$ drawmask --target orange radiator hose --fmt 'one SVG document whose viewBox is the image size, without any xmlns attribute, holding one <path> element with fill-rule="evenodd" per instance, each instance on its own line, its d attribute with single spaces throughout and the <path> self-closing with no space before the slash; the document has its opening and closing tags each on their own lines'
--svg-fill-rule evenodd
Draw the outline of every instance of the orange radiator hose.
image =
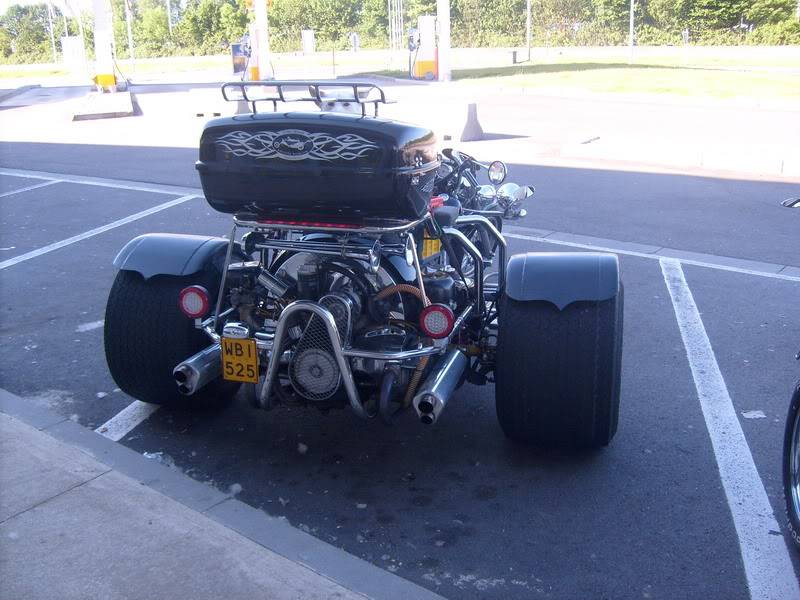
<svg viewBox="0 0 800 600">
<path fill-rule="evenodd" d="M 430 305 L 430 301 L 426 295 L 417 287 L 409 284 L 395 284 L 382 289 L 376 296 L 377 301 L 383 299 L 395 293 L 408 293 L 415 296 L 426 307 Z M 423 356 L 419 361 L 412 376 L 404 398 L 403 405 L 406 408 L 410 406 L 425 369 L 429 361 L 429 356 Z"/>
<path fill-rule="evenodd" d="M 395 293 L 408 293 L 413 295 L 420 300 L 424 307 L 431 305 L 429 300 L 418 287 L 407 284 L 394 284 L 396 285 L 391 285 L 384 288 L 376 295 L 376 300 L 381 300 Z"/>
</svg>

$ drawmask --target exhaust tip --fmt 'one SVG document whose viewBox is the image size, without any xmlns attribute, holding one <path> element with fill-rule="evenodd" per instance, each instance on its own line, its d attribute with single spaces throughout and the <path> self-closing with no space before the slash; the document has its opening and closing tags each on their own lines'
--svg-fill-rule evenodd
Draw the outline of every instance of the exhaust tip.
<svg viewBox="0 0 800 600">
<path fill-rule="evenodd" d="M 192 390 L 186 385 L 181 385 L 183 384 L 179 385 L 178 384 L 178 389 L 181 394 L 188 395 L 192 395 Z"/>
<path fill-rule="evenodd" d="M 433 416 L 430 414 L 423 414 L 420 418 L 421 422 L 424 424 L 429 425 L 433 423 L 434 421 Z"/>
<path fill-rule="evenodd" d="M 187 376 L 186 372 L 182 369 L 177 369 L 173 374 L 174 378 L 178 384 L 182 384 L 186 382 L 187 380 Z"/>
<path fill-rule="evenodd" d="M 433 412 L 434 408 L 433 402 L 430 396 L 425 396 L 418 404 L 418 408 L 421 413 L 425 414 L 429 414 Z"/>
</svg>

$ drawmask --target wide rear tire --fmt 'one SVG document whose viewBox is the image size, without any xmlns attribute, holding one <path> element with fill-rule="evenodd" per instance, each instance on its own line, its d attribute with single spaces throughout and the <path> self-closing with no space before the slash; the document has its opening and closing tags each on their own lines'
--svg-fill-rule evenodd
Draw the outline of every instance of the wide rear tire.
<svg viewBox="0 0 800 600">
<path fill-rule="evenodd" d="M 558 445 L 589 448 L 603 447 L 609 444 L 617 430 L 620 392 L 624 291 L 621 284 L 616 297 L 600 302 L 575 302 L 560 310 L 554 305 L 545 301 L 519 302 L 504 295 L 500 302 L 498 341 L 496 360 L 496 410 L 500 425 L 507 437 L 515 441 L 539 445 Z"/>
<path fill-rule="evenodd" d="M 175 367 L 182 361 L 211 344 L 210 340 L 204 333 L 194 327 L 193 321 L 182 314 L 178 306 L 178 294 L 183 288 L 193 284 L 205 285 L 213 298 L 219 284 L 214 282 L 211 274 L 182 277 L 159 275 L 146 280 L 138 273 L 130 271 L 119 271 L 109 294 L 105 316 L 104 337 L 106 358 L 112 377 L 123 392 L 142 401 L 155 404 L 176 406 L 209 405 L 228 401 L 236 392 L 239 385 L 217 380 L 212 382 L 191 396 L 184 396 L 179 392 L 172 374 Z"/>
<path fill-rule="evenodd" d="M 795 548 L 800 550 L 800 383 L 798 383 L 792 398 L 786 422 L 783 449 L 783 482 L 787 516 L 787 525 L 789 532 L 789 536 Z"/>
</svg>

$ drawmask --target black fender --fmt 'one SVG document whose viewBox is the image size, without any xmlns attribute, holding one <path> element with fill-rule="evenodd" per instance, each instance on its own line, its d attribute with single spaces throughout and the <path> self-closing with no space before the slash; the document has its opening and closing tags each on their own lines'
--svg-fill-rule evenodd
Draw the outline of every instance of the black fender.
<svg viewBox="0 0 800 600">
<path fill-rule="evenodd" d="M 114 259 L 113 263 L 116 269 L 139 272 L 145 280 L 157 275 L 169 275 L 178 276 L 189 275 L 205 270 L 219 259 L 219 264 L 213 267 L 220 272 L 229 241 L 225 238 L 180 234 L 152 233 L 138 236 L 127 243 Z M 240 251 L 236 251 L 236 257 L 244 256 Z"/>
<path fill-rule="evenodd" d="M 530 253 L 514 255 L 509 259 L 506 270 L 506 296 L 517 301 L 548 301 L 562 310 L 571 303 L 579 301 L 604 301 L 616 296 L 620 287 L 619 264 L 616 254 L 580 252 L 582 253 Z"/>
</svg>

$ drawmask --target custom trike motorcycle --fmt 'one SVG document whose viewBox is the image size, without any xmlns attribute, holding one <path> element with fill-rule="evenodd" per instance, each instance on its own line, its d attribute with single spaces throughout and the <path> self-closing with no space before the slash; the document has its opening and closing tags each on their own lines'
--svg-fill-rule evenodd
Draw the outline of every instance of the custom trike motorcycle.
<svg viewBox="0 0 800 600">
<path fill-rule="evenodd" d="M 526 253 L 509 257 L 497 218 L 519 216 L 531 189 L 526 186 L 507 187 L 489 215 L 453 204 L 441 186 L 460 187 L 444 168 L 432 131 L 377 116 L 385 92 L 373 84 L 354 82 L 263 82 L 225 83 L 222 95 L 252 108 L 250 113 L 209 121 L 202 134 L 197 165 L 206 199 L 217 211 L 233 214 L 233 228 L 228 238 L 149 233 L 130 240 L 113 262 L 119 270 L 109 296 L 105 324 L 105 348 L 110 371 L 122 391 L 145 402 L 194 404 L 225 400 L 238 392 L 262 409 L 299 403 L 326 411 L 348 406 L 357 417 L 393 422 L 407 412 L 424 424 L 437 423 L 461 383 L 494 384 L 497 418 L 506 436 L 521 442 L 592 447 L 607 445 L 616 432 L 619 406 L 623 295 L 616 255 L 597 253 Z M 286 102 L 321 102 L 327 88 L 348 89 L 361 114 L 283 111 Z M 463 175 L 465 158 L 451 152 L 444 160 Z M 257 110 L 264 101 L 273 105 L 273 113 Z"/>
</svg>

